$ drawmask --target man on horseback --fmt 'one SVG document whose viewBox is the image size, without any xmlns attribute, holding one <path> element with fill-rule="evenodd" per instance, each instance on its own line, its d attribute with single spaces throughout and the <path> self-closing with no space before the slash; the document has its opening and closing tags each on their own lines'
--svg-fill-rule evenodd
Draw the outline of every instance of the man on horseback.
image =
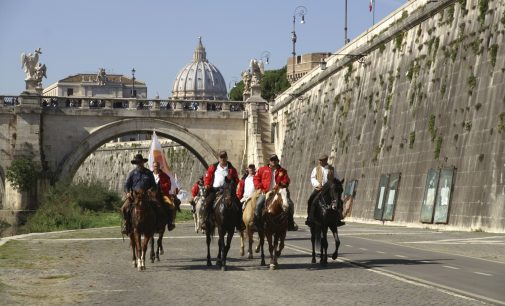
<svg viewBox="0 0 505 306">
<path fill-rule="evenodd" d="M 289 196 L 288 188 L 290 181 L 287 170 L 280 166 L 278 156 L 274 154 L 270 158 L 269 164 L 260 167 L 254 177 L 254 185 L 256 189 L 261 191 L 261 192 L 256 201 L 257 204 L 255 214 L 255 223 L 257 227 L 261 227 L 260 222 L 260 217 L 265 205 L 266 195 L 269 191 L 276 190 L 280 188 L 286 188 L 288 196 L 289 211 L 288 224 L 288 231 L 295 231 L 299 228 L 294 221 L 293 217 L 294 209 L 294 205 Z"/>
<path fill-rule="evenodd" d="M 244 206 L 247 201 L 253 194 L 255 190 L 253 178 L 256 173 L 255 165 L 253 164 L 249 164 L 247 170 L 247 174 L 244 175 L 240 181 L 237 190 L 237 194 L 236 192 L 237 197 L 242 203 L 242 209 L 244 209 Z"/>
<path fill-rule="evenodd" d="M 319 157 L 319 165 L 314 168 L 311 174 L 311 183 L 314 189 L 310 196 L 308 200 L 307 213 L 307 218 L 305 224 L 311 227 L 314 225 L 314 210 L 311 206 L 314 199 L 320 192 L 322 187 L 329 179 L 333 179 L 338 180 L 337 174 L 333 166 L 328 164 L 328 156 L 324 154 Z M 341 216 L 337 223 L 337 226 L 345 225 L 345 222 L 341 221 L 342 217 Z"/>
<path fill-rule="evenodd" d="M 169 176 L 161 170 L 159 162 L 154 161 L 153 164 L 153 175 L 158 188 L 158 192 L 161 192 L 161 200 L 164 208 L 168 215 L 167 228 L 170 231 L 175 228 L 175 224 L 173 224 L 173 220 L 172 210 L 165 204 L 163 200 L 163 196 L 170 197 L 171 181 Z"/>
<path fill-rule="evenodd" d="M 204 177 L 202 176 L 200 176 L 198 180 L 193 186 L 191 191 L 192 193 L 192 199 L 190 202 L 192 214 L 193 213 L 195 212 L 196 203 L 195 199 L 198 196 L 200 188 L 203 188 L 204 186 Z"/>
<path fill-rule="evenodd" d="M 204 178 L 204 187 L 206 191 L 205 200 L 205 219 L 208 220 L 212 212 L 212 208 L 218 191 L 222 188 L 225 183 L 225 179 L 231 180 L 233 184 L 237 185 L 239 181 L 237 170 L 233 166 L 228 160 L 227 151 L 222 151 L 218 153 L 219 159 L 217 163 L 210 165 Z M 242 212 L 238 199 L 234 198 L 234 202 L 238 211 L 236 223 L 236 227 L 238 231 L 243 230 L 244 226 L 242 222 Z"/>
<path fill-rule="evenodd" d="M 129 234 L 131 231 L 131 220 L 130 216 L 131 212 L 131 206 L 133 198 L 132 192 L 135 190 L 147 190 L 152 188 L 156 189 L 157 187 L 153 173 L 143 165 L 149 160 L 143 157 L 142 154 L 137 154 L 131 162 L 133 164 L 137 167 L 131 171 L 128 176 L 125 184 L 124 188 L 126 195 L 126 199 L 121 209 L 125 224 L 122 230 L 122 234 Z"/>
</svg>

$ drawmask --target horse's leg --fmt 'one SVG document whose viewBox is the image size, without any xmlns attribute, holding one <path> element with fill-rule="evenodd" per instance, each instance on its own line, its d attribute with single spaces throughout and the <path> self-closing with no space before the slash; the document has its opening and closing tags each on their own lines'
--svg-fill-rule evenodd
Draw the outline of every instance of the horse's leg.
<svg viewBox="0 0 505 306">
<path fill-rule="evenodd" d="M 252 249 L 254 232 L 252 229 L 253 228 L 249 225 L 248 224 L 246 230 L 248 241 L 248 259 L 253 259 L 253 253 Z"/>
<path fill-rule="evenodd" d="M 139 232 L 135 231 L 134 233 L 135 237 L 136 258 L 137 258 L 137 267 L 138 271 L 141 271 L 142 269 L 142 252 L 141 239 L 141 235 Z"/>
<path fill-rule="evenodd" d="M 163 227 L 161 231 L 157 234 L 159 235 L 158 240 L 158 249 L 159 253 L 157 253 L 157 257 L 159 261 L 159 257 L 158 254 L 161 255 L 165 254 L 164 253 L 163 243 L 162 243 L 165 230 L 165 227 Z"/>
<path fill-rule="evenodd" d="M 259 237 L 259 242 L 258 246 L 260 247 L 261 253 L 261 266 L 265 266 L 266 265 L 265 261 L 264 250 L 264 243 L 265 233 L 263 231 L 259 231 L 258 233 Z"/>
<path fill-rule="evenodd" d="M 283 249 L 284 247 L 284 241 L 286 236 L 286 232 L 285 231 L 281 233 L 280 232 L 279 239 L 279 243 L 278 250 L 276 254 L 277 257 L 280 257 Z"/>
<path fill-rule="evenodd" d="M 226 271 L 227 269 L 226 267 L 227 255 L 230 248 L 232 239 L 234 234 L 234 229 L 232 229 L 228 231 L 227 236 L 226 246 L 225 246 L 223 254 L 223 260 L 222 271 Z"/>
<path fill-rule="evenodd" d="M 154 243 L 154 237 L 153 235 L 153 239 L 150 240 L 150 257 L 151 263 L 154 263 L 155 258 Z M 144 239 L 146 239 L 145 236 Z"/>
<path fill-rule="evenodd" d="M 218 247 L 218 254 L 217 258 L 216 263 L 219 267 L 222 267 L 222 256 L 224 248 L 224 230 L 219 227 L 218 234 L 219 234 Z"/>
<path fill-rule="evenodd" d="M 338 250 L 340 245 L 340 241 L 338 235 L 338 229 L 336 226 L 332 226 L 331 231 L 332 231 L 335 242 L 335 250 L 332 256 L 332 259 L 335 260 L 337 259 L 338 255 Z"/>
<path fill-rule="evenodd" d="M 206 235 L 207 253 L 207 266 L 212 266 L 210 253 L 210 249 L 211 237 L 210 233 L 212 232 L 210 230 L 207 226 Z M 210 223 L 205 224 L 208 226 L 210 226 Z"/>
<path fill-rule="evenodd" d="M 134 233 L 130 233 L 130 245 L 132 252 L 132 264 L 135 269 L 137 267 L 136 254 L 136 247 L 135 238 L 133 234 Z"/>
<path fill-rule="evenodd" d="M 195 232 L 198 233 L 199 229 L 198 228 L 198 217 L 196 211 L 192 213 L 194 221 L 195 228 Z"/>
<path fill-rule="evenodd" d="M 246 226 L 246 230 L 240 231 L 240 256 L 244 256 L 244 242 L 247 229 L 247 224 Z"/>
<path fill-rule="evenodd" d="M 327 247 L 328 249 L 327 233 L 328 227 L 325 225 L 323 225 L 322 228 L 321 251 L 321 263 L 322 265 L 326 265 L 327 263 Z"/>
<path fill-rule="evenodd" d="M 152 236 L 147 234 L 144 234 L 144 239 L 142 242 L 142 270 L 145 270 L 146 268 L 145 264 L 146 260 L 147 249 L 149 245 L 150 239 L 151 241 Z"/>
<path fill-rule="evenodd" d="M 271 233 L 267 233 L 267 235 L 266 235 L 269 247 L 270 259 L 270 269 L 274 269 L 275 268 L 274 255 L 274 243 L 272 238 L 273 238 Z"/>
<path fill-rule="evenodd" d="M 315 243 L 316 235 L 314 225 L 310 229 L 311 235 L 312 253 L 312 258 L 311 263 L 316 263 Z"/>
</svg>

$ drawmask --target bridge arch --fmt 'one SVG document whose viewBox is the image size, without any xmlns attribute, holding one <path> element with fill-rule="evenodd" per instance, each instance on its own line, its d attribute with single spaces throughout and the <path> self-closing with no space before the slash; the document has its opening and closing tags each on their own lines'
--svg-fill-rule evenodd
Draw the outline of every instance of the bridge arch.
<svg viewBox="0 0 505 306">
<path fill-rule="evenodd" d="M 154 130 L 159 135 L 173 140 L 187 149 L 194 154 L 201 163 L 206 167 L 217 159 L 217 154 L 213 148 L 204 140 L 200 137 L 189 131 L 184 127 L 174 123 L 165 120 L 149 118 L 131 118 L 120 120 L 107 124 L 96 129 L 87 137 L 59 163 L 54 177 L 59 180 L 65 177 L 72 178 L 75 174 L 79 167 L 89 155 L 99 147 L 108 141 L 117 137 L 135 132 L 151 132 Z"/>
</svg>

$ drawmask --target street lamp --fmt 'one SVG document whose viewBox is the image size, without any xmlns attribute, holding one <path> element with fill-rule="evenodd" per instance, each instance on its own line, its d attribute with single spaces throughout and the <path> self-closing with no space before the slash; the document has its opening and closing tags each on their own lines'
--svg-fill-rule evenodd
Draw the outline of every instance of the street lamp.
<svg viewBox="0 0 505 306">
<path fill-rule="evenodd" d="M 347 33 L 348 28 L 347 27 L 347 0 L 345 0 L 345 23 L 344 30 L 345 34 L 344 41 L 345 39 L 344 44 L 345 46 L 349 41 Z"/>
<path fill-rule="evenodd" d="M 365 62 L 365 54 L 354 54 L 336 53 L 330 53 L 329 52 L 328 57 L 332 55 L 340 55 L 345 57 L 349 57 L 352 59 L 350 60 L 355 60 L 359 62 L 357 63 L 364 64 Z M 326 59 L 321 58 L 319 65 L 321 70 L 325 70 L 327 68 L 327 64 L 325 60 Z"/>
<path fill-rule="evenodd" d="M 269 60 L 271 53 L 268 51 L 264 51 L 261 53 L 260 60 L 263 61 L 263 59 L 265 63 L 268 64 L 269 64 Z"/>
<path fill-rule="evenodd" d="M 303 6 L 298 6 L 297 8 L 296 6 L 293 16 L 293 22 L 292 41 L 293 47 L 292 51 L 293 59 L 293 71 L 292 69 L 293 75 L 293 82 L 295 79 L 295 70 L 296 52 L 295 47 L 297 39 L 295 28 L 296 20 L 296 16 L 300 17 L 300 23 L 302 24 L 306 23 L 304 18 L 307 12 L 307 8 Z"/>
<path fill-rule="evenodd" d="M 131 70 L 132 74 L 132 91 L 131 95 L 132 97 L 136 97 L 135 86 L 135 72 L 136 72 L 134 68 Z"/>
</svg>

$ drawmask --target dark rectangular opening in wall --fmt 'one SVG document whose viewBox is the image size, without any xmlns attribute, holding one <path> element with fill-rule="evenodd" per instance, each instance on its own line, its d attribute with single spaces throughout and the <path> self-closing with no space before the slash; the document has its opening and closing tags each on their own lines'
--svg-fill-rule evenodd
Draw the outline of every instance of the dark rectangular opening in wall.
<svg viewBox="0 0 505 306">
<path fill-rule="evenodd" d="M 271 126 L 271 133 L 270 138 L 271 136 L 270 142 L 273 143 L 275 142 L 276 128 L 276 123 L 272 123 Z"/>
<path fill-rule="evenodd" d="M 73 96 L 73 88 L 67 88 L 67 96 Z"/>
<path fill-rule="evenodd" d="M 399 185 L 399 182 L 401 177 L 401 173 L 395 173 L 391 174 L 385 174 L 381 175 L 379 183 L 379 187 L 377 195 L 377 199 L 374 212 L 374 218 L 378 220 L 387 221 L 392 221 L 394 218 L 394 214 Z"/>
<path fill-rule="evenodd" d="M 301 58 L 302 58 L 299 54 L 296 58 L 296 64 L 300 64 L 301 62 Z"/>
</svg>

